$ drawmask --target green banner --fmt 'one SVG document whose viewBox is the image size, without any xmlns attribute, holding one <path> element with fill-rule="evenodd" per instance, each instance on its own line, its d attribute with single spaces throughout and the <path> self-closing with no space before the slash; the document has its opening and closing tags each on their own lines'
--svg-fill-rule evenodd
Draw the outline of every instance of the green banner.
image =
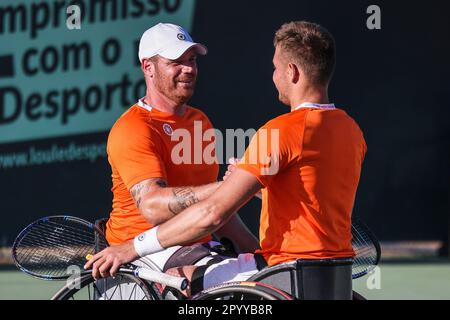
<svg viewBox="0 0 450 320">
<path fill-rule="evenodd" d="M 145 85 L 137 58 L 138 41 L 145 30 L 158 22 L 169 22 L 181 25 L 191 31 L 196 0 L 100 0 L 68 1 L 2 0 L 0 4 L 0 144 L 61 136 L 107 131 L 124 110 L 136 102 L 136 98 L 145 94 Z M 76 5 L 81 12 L 80 29 L 73 28 L 77 16 L 71 5 Z"/>
</svg>

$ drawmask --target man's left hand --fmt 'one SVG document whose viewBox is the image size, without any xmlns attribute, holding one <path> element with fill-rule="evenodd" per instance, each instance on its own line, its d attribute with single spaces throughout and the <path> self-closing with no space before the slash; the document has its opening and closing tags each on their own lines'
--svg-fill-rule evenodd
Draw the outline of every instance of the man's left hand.
<svg viewBox="0 0 450 320">
<path fill-rule="evenodd" d="M 85 270 L 92 268 L 92 275 L 94 279 L 104 278 L 109 277 L 115 277 L 116 274 L 121 265 L 131 262 L 135 260 L 139 257 L 134 248 L 133 239 L 120 245 L 114 246 L 109 247 L 98 253 L 91 258 L 84 266 Z"/>
</svg>

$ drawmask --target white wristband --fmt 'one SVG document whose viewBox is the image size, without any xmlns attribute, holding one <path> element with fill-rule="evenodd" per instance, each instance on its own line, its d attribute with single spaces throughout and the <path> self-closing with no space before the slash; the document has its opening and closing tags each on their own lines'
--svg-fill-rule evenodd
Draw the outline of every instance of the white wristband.
<svg viewBox="0 0 450 320">
<path fill-rule="evenodd" d="M 147 255 L 162 251 L 164 249 L 161 245 L 157 237 L 157 232 L 158 226 L 151 229 L 140 234 L 134 238 L 134 247 L 137 253 L 141 258 Z"/>
</svg>

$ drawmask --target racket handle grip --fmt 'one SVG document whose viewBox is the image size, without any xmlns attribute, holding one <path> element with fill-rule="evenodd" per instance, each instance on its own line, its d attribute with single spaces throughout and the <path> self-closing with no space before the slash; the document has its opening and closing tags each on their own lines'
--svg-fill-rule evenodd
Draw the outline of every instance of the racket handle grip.
<svg viewBox="0 0 450 320">
<path fill-rule="evenodd" d="M 152 270 L 144 268 L 138 268 L 133 272 L 136 276 L 145 280 L 162 284 L 176 289 L 181 291 L 186 289 L 188 285 L 188 281 L 186 278 L 169 275 L 162 272 Z"/>
</svg>

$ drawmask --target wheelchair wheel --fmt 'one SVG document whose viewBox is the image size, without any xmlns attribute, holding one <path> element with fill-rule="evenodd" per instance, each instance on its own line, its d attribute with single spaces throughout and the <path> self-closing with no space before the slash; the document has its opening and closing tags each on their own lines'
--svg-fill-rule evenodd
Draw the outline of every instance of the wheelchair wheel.
<svg viewBox="0 0 450 320">
<path fill-rule="evenodd" d="M 367 300 L 366 298 L 357 292 L 355 291 L 353 291 L 352 294 L 352 300 Z"/>
<path fill-rule="evenodd" d="M 191 300 L 293 300 L 291 296 L 280 290 L 265 284 L 254 282 L 237 282 L 220 285 L 210 288 L 203 291 L 191 298 Z"/>
<path fill-rule="evenodd" d="M 106 278 L 95 281 L 90 273 L 81 277 L 76 285 L 72 284 L 67 284 L 52 297 L 52 300 L 161 300 L 161 297 L 158 291 L 154 286 L 135 276 L 129 272 L 119 271 L 114 279 L 110 278 Z"/>
</svg>

